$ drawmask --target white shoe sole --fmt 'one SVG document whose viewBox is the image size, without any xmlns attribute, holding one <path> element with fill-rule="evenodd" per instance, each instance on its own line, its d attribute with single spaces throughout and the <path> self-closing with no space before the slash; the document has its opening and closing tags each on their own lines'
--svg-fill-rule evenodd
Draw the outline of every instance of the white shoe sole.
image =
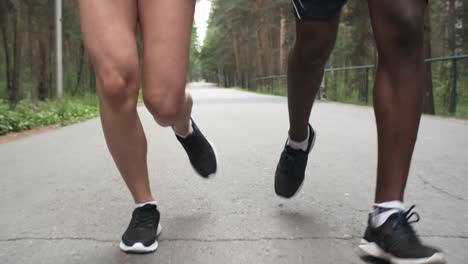
<svg viewBox="0 0 468 264">
<path fill-rule="evenodd" d="M 386 260 L 393 264 L 443 264 L 447 263 L 445 257 L 443 253 L 437 253 L 428 258 L 408 259 L 404 259 L 396 257 L 386 252 L 382 249 L 374 242 L 369 242 L 364 239 L 362 239 L 359 246 L 360 252 L 363 257 L 368 257 L 368 256 L 372 257 Z"/>
<path fill-rule="evenodd" d="M 154 243 L 151 245 L 146 247 L 140 242 L 138 242 L 131 246 L 128 246 L 123 243 L 123 241 L 121 241 L 119 246 L 122 251 L 129 253 L 148 253 L 156 251 L 158 247 L 158 240 L 156 239 Z M 158 226 L 156 236 L 157 239 L 161 233 L 162 229 L 161 225 L 159 223 Z"/>
</svg>

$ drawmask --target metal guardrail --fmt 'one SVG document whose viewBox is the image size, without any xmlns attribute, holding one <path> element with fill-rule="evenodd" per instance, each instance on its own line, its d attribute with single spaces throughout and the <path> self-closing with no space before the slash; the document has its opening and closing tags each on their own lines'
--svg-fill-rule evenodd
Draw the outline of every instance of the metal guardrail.
<svg viewBox="0 0 468 264">
<path fill-rule="evenodd" d="M 454 114 L 456 110 L 458 91 L 458 60 L 468 59 L 468 54 L 461 54 L 463 55 L 458 55 L 443 57 L 437 57 L 425 59 L 425 62 L 428 63 L 444 61 L 452 61 L 451 77 L 452 81 L 451 80 L 450 102 L 449 113 Z M 364 65 L 360 66 L 353 66 L 345 67 L 329 68 L 325 69 L 325 72 L 330 72 L 350 70 L 355 70 L 366 69 L 366 77 L 365 88 L 366 94 L 368 94 L 369 88 L 369 81 L 368 83 L 369 75 L 369 70 L 375 68 L 375 65 Z M 262 77 L 254 78 L 250 80 L 249 84 L 253 82 L 270 80 L 281 79 L 286 78 L 286 75 L 273 75 L 271 76 L 266 76 Z M 367 102 L 368 95 L 366 98 L 366 104 Z"/>
</svg>

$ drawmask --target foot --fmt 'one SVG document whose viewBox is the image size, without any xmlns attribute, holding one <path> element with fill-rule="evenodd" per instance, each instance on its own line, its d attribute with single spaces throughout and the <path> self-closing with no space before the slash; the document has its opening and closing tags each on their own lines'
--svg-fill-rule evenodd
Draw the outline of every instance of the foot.
<svg viewBox="0 0 468 264">
<path fill-rule="evenodd" d="M 160 214 L 156 206 L 152 204 L 147 204 L 138 208 L 133 211 L 132 218 L 128 227 L 122 236 L 120 244 L 120 249 L 125 252 L 134 253 L 145 253 L 154 252 L 158 247 L 158 243 L 157 238 L 161 232 L 161 227 L 159 223 L 160 218 Z"/>
<path fill-rule="evenodd" d="M 364 257 L 372 257 L 386 260 L 393 264 L 439 264 L 446 263 L 444 255 L 441 251 L 435 248 L 424 245 L 419 239 L 416 233 L 410 224 L 419 221 L 419 214 L 411 212 L 414 207 L 414 204 L 407 212 L 403 211 L 392 214 L 383 225 L 376 228 L 372 227 L 370 221 L 359 246 L 360 251 Z M 410 220 L 414 215 L 416 220 Z"/>
<path fill-rule="evenodd" d="M 216 154 L 212 145 L 206 138 L 199 129 L 193 120 L 192 121 L 193 132 L 184 138 L 177 135 L 176 136 L 178 140 L 186 151 L 188 155 L 191 164 L 195 171 L 202 177 L 207 178 L 212 175 L 216 173 L 217 169 L 217 161 Z"/>
<path fill-rule="evenodd" d="M 316 136 L 314 131 L 309 124 L 309 138 L 308 147 L 306 151 L 294 149 L 287 145 L 285 147 L 283 151 L 275 173 L 275 190 L 276 194 L 285 198 L 291 198 L 299 190 L 302 185 L 304 178 L 305 170 L 307 165 L 308 155 L 312 148 L 314 144 Z"/>
</svg>

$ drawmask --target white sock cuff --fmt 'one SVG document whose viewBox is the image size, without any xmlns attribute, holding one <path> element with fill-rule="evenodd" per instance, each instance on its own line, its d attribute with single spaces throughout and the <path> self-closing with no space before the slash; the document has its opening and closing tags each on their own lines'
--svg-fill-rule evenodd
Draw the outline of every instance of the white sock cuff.
<svg viewBox="0 0 468 264">
<path fill-rule="evenodd" d="M 294 149 L 300 149 L 304 151 L 307 151 L 307 149 L 309 141 L 310 134 L 309 127 L 307 130 L 307 137 L 302 141 L 296 141 L 292 140 L 288 135 L 288 138 L 287 145 Z"/>
<path fill-rule="evenodd" d="M 191 134 L 192 134 L 194 130 L 193 127 L 192 121 L 190 118 L 189 123 L 189 125 L 187 134 L 185 135 L 180 135 L 176 133 L 179 137 L 184 138 L 185 138 Z"/>
<path fill-rule="evenodd" d="M 389 201 L 381 203 L 377 203 L 373 204 L 374 210 L 375 208 L 392 209 L 396 209 L 402 211 L 406 210 L 404 205 L 401 201 L 397 200 L 392 200 L 394 201 Z"/>
<path fill-rule="evenodd" d="M 194 129 L 193 128 L 192 120 L 190 118 L 189 122 L 189 126 L 187 136 L 193 133 Z"/>
<path fill-rule="evenodd" d="M 150 201 L 142 203 L 135 203 L 134 206 L 135 209 L 138 208 L 142 207 L 148 204 L 156 205 L 157 207 L 157 202 L 153 200 L 154 201 Z"/>
<path fill-rule="evenodd" d="M 375 214 L 370 214 L 372 215 L 371 220 L 371 225 L 375 228 L 376 228 L 384 224 L 390 216 L 396 213 L 400 212 L 400 210 L 396 209 L 390 209 L 390 210 L 379 213 L 374 215 Z"/>
<path fill-rule="evenodd" d="M 384 224 L 390 216 L 394 214 L 405 210 L 404 204 L 400 201 L 396 200 L 392 201 L 388 201 L 386 202 L 373 204 L 373 210 L 371 213 L 371 225 L 375 228 L 376 228 Z M 385 210 L 380 210 L 378 209 L 387 209 Z"/>
</svg>

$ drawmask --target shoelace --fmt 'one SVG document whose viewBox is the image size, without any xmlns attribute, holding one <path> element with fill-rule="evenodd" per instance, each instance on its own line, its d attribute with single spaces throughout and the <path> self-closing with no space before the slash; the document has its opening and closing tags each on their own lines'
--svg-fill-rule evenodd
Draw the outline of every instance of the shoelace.
<svg viewBox="0 0 468 264">
<path fill-rule="evenodd" d="M 281 164 L 283 165 L 282 167 L 289 169 L 294 167 L 294 165 L 295 161 L 297 160 L 290 155 L 288 154 L 280 156 L 282 160 Z"/>
<path fill-rule="evenodd" d="M 202 145 L 204 144 L 203 139 L 200 138 L 199 132 L 194 130 L 193 134 L 189 135 L 190 136 L 185 139 L 184 140 L 184 144 L 183 142 L 184 147 L 189 154 L 194 157 L 201 156 L 204 154 Z"/>
<path fill-rule="evenodd" d="M 288 148 L 286 155 L 282 155 L 281 158 L 282 160 L 283 158 L 284 163 L 288 164 L 288 167 L 294 167 L 295 162 L 298 160 L 298 157 L 294 157 L 293 155 L 299 155 L 303 153 L 301 150 L 297 150 L 290 148 L 289 150 Z"/>
<path fill-rule="evenodd" d="M 396 222 L 393 226 L 394 231 L 400 227 L 401 227 L 403 231 L 413 238 L 417 238 L 416 231 L 412 228 L 411 224 L 418 222 L 419 222 L 420 218 L 418 213 L 416 212 L 412 212 L 412 211 L 415 207 L 415 205 L 412 205 L 408 210 L 403 213 L 400 213 L 398 218 L 398 222 Z M 414 215 L 415 219 L 412 219 Z"/>
<path fill-rule="evenodd" d="M 152 212 L 150 211 L 148 211 L 140 210 L 136 212 L 131 222 L 131 226 L 132 228 L 141 227 L 149 228 L 153 227 L 154 223 L 154 216 Z"/>
</svg>

